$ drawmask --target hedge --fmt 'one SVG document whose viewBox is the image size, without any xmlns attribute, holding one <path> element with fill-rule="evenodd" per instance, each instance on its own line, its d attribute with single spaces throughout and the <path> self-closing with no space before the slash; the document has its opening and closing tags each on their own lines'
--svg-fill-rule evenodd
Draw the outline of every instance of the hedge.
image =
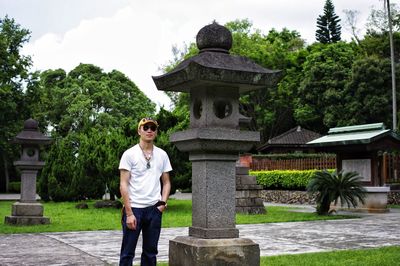
<svg viewBox="0 0 400 266">
<path fill-rule="evenodd" d="M 256 176 L 257 182 L 258 184 L 263 186 L 265 190 L 266 189 L 277 189 L 300 190 L 305 190 L 309 182 L 313 177 L 316 172 L 321 170 L 273 170 L 271 171 L 250 171 L 250 175 Z M 334 170 L 332 169 L 327 171 L 333 172 Z"/>
</svg>

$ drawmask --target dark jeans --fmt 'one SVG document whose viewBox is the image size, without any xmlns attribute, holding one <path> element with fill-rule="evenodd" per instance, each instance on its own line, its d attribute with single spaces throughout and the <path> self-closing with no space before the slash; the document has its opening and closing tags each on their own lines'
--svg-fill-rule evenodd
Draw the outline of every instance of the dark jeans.
<svg viewBox="0 0 400 266">
<path fill-rule="evenodd" d="M 120 257 L 120 266 L 124 266 L 128 265 L 131 266 L 135 255 L 135 250 L 140 233 L 142 230 L 142 238 L 143 242 L 141 260 L 141 266 L 156 266 L 156 256 L 158 253 L 158 244 L 161 228 L 161 221 L 162 213 L 154 206 L 143 208 L 131 208 L 137 220 L 136 230 L 128 229 L 126 225 L 126 215 L 124 209 L 122 219 L 123 236 Z"/>
</svg>

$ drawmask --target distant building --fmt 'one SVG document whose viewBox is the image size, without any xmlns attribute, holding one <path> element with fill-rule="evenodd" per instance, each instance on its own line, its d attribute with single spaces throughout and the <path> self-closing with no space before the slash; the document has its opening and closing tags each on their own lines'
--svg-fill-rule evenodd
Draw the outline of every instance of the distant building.
<svg viewBox="0 0 400 266">
<path fill-rule="evenodd" d="M 396 164 L 398 151 L 400 151 L 400 135 L 390 129 L 386 129 L 384 123 L 375 123 L 371 124 L 367 124 L 333 128 L 330 128 L 327 135 L 309 142 L 308 145 L 313 147 L 322 152 L 335 152 L 337 160 L 336 167 L 337 171 L 352 172 L 356 172 L 360 177 L 366 191 L 365 204 L 360 204 L 357 208 L 362 211 L 375 212 L 385 212 L 389 211 L 387 206 L 389 192 L 397 190 L 398 180 L 397 174 L 400 166 Z"/>
<path fill-rule="evenodd" d="M 400 135 L 390 129 L 386 129 L 384 123 L 372 123 L 374 124 L 355 125 L 353 126 L 330 128 L 327 135 L 309 142 L 308 145 L 321 152 L 325 152 L 336 153 L 337 161 L 337 170 L 354 171 L 359 173 L 365 185 L 372 186 L 386 186 L 388 177 L 391 176 L 396 176 L 397 169 L 393 168 L 393 162 L 387 162 L 384 158 L 385 153 L 398 152 L 400 149 Z"/>
<path fill-rule="evenodd" d="M 305 152 L 315 152 L 313 147 L 305 144 L 319 138 L 323 136 L 316 132 L 311 131 L 298 126 L 291 129 L 275 137 L 270 139 L 264 144 L 258 147 L 257 150 L 260 153 L 282 153 Z"/>
</svg>

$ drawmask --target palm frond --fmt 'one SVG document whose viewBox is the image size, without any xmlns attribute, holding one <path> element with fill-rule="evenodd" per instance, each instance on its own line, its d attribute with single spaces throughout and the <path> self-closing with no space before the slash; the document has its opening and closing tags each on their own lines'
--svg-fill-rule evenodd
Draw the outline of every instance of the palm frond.
<svg viewBox="0 0 400 266">
<path fill-rule="evenodd" d="M 321 210 L 329 211 L 329 205 L 333 202 L 336 204 L 339 198 L 342 206 L 346 204 L 349 208 L 357 206 L 359 201 L 364 203 L 364 201 L 366 190 L 362 185 L 361 178 L 357 172 L 346 172 L 340 171 L 339 173 L 335 172 L 331 173 L 325 170 L 316 173 L 314 177 L 307 186 L 307 191 L 311 193 L 317 193 L 316 202 Z"/>
</svg>

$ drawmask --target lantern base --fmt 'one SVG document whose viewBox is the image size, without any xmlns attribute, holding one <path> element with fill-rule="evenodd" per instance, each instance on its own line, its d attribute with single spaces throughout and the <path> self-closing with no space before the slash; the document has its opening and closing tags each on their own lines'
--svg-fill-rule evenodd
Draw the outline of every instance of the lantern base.
<svg viewBox="0 0 400 266">
<path fill-rule="evenodd" d="M 188 236 L 179 236 L 169 242 L 169 265 L 174 266 L 182 266 L 191 265 L 195 266 L 212 265 L 220 265 L 245 266 L 260 265 L 260 250 L 259 245 L 249 239 L 242 238 L 220 239 L 204 239 Z"/>
<path fill-rule="evenodd" d="M 30 202 L 17 202 L 12 205 L 12 216 L 5 216 L 5 223 L 13 225 L 29 225 L 46 224 L 50 224 L 50 219 L 43 216 L 43 204 L 36 202 L 28 203 Z"/>
<path fill-rule="evenodd" d="M 46 217 L 25 216 L 6 216 L 5 219 L 5 223 L 11 225 L 35 225 L 46 224 L 50 224 L 50 218 Z"/>
</svg>

